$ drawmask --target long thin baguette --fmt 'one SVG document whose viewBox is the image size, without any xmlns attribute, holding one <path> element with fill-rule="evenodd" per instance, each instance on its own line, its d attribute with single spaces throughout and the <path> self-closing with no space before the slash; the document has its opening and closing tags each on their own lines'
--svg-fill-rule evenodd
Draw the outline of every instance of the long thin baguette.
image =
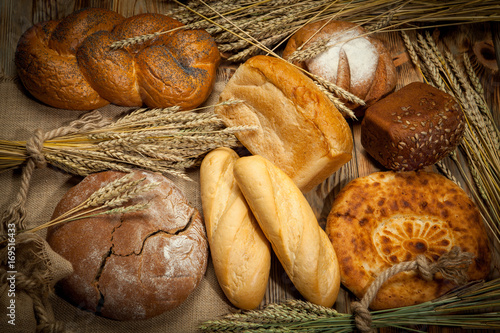
<svg viewBox="0 0 500 333">
<path fill-rule="evenodd" d="M 300 190 L 288 176 L 271 162 L 259 155 L 239 158 L 234 164 L 234 175 L 239 186 L 266 237 L 270 242 L 275 253 L 294 285 L 304 298 L 313 303 L 330 307 L 335 303 L 340 287 L 340 276 L 338 260 L 333 247 L 324 230 L 320 227 L 310 206 Z"/>
<path fill-rule="evenodd" d="M 254 309 L 259 305 L 264 297 L 269 277 L 271 258 L 271 249 L 269 243 L 263 234 L 238 187 L 233 175 L 233 165 L 239 157 L 234 151 L 228 148 L 219 148 L 208 154 L 203 160 L 200 171 L 201 196 L 206 228 L 215 272 L 220 286 L 231 303 L 240 309 Z"/>
</svg>

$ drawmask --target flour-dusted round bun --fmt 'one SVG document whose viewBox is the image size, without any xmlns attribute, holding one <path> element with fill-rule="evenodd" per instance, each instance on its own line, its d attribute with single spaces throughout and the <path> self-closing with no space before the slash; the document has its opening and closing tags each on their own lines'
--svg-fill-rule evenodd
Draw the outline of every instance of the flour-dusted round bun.
<svg viewBox="0 0 500 333">
<path fill-rule="evenodd" d="M 452 96 L 428 84 L 419 82 L 413 82 L 384 98 L 368 108 L 361 124 L 361 142 L 365 150 L 376 160 L 388 169 L 398 171 L 413 171 L 432 165 L 445 157 L 459 145 L 465 129 L 465 119 L 461 108 Z"/>
<path fill-rule="evenodd" d="M 329 48 L 312 58 L 294 63 L 310 72 L 327 80 L 350 92 L 365 101 L 368 106 L 390 92 L 395 88 L 397 81 L 397 72 L 390 54 L 381 41 L 371 35 L 363 28 L 353 23 L 342 21 L 322 21 L 308 24 L 296 32 L 289 40 L 283 53 L 283 58 L 288 59 L 299 48 L 306 51 L 311 45 L 327 40 L 326 44 Z M 356 110 L 356 115 L 362 117 L 364 109 L 353 103 L 345 101 L 347 106 Z"/>
<path fill-rule="evenodd" d="M 400 172 L 387 171 L 374 173 L 368 176 L 357 178 L 344 187 L 335 199 L 327 221 L 326 231 L 334 247 L 338 257 L 343 285 L 361 299 L 375 278 L 391 266 L 401 262 L 415 260 L 420 253 L 433 262 L 457 245 L 462 251 L 471 253 L 475 256 L 467 272 L 470 280 L 484 279 L 489 275 L 491 256 L 487 234 L 479 211 L 463 190 L 454 183 L 443 176 L 433 173 L 420 171 Z M 407 306 L 431 300 L 452 289 L 455 285 L 437 273 L 432 281 L 425 281 L 416 271 L 397 273 L 383 284 L 371 306 L 372 310 Z"/>
<path fill-rule="evenodd" d="M 268 56 L 255 56 L 247 61 L 238 68 L 227 84 L 220 96 L 220 102 L 236 99 L 244 102 L 218 106 L 214 109 L 227 126 L 255 126 L 256 130 L 243 131 L 236 133 L 237 138 L 252 154 L 261 156 L 271 161 L 287 174 L 303 192 L 307 192 L 323 181 L 351 159 L 353 144 L 352 134 L 349 125 L 334 105 L 309 77 L 284 60 Z"/>
<path fill-rule="evenodd" d="M 57 225 L 48 229 L 47 240 L 51 248 L 73 264 L 74 273 L 60 282 L 62 296 L 73 304 L 107 318 L 118 320 L 138 320 L 153 317 L 180 305 L 199 284 L 206 270 L 208 254 L 208 244 L 202 218 L 197 209 L 192 207 L 180 189 L 172 182 L 160 174 L 142 171 L 134 171 L 133 179 L 145 179 L 143 183 L 159 182 L 158 186 L 125 204 L 149 203 L 148 209 L 123 214 L 101 215 Z M 80 183 L 68 191 L 56 207 L 52 218 L 54 218 L 80 204 L 94 192 L 112 181 L 124 176 L 124 173 L 109 171 L 89 175 Z"/>
<path fill-rule="evenodd" d="M 22 35 L 18 43 L 15 58 L 18 74 L 24 86 L 34 97 L 53 107 L 74 110 L 88 110 L 98 108 L 111 103 L 123 106 L 169 107 L 177 105 L 184 109 L 194 108 L 204 102 L 208 97 L 212 90 L 220 57 L 216 44 L 206 31 L 179 29 L 183 24 L 165 15 L 148 13 L 125 18 L 119 14 L 109 10 L 97 8 L 88 8 L 73 13 L 61 20 L 44 22 L 33 26 Z M 160 35 L 150 40 L 116 49 L 110 48 L 112 43 L 134 37 L 169 30 L 173 32 Z"/>
</svg>

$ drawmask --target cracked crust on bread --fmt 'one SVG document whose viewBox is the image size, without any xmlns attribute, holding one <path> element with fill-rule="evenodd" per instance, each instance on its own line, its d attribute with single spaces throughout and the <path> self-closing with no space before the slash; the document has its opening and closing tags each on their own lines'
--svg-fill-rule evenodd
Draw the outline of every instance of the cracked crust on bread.
<svg viewBox="0 0 500 333">
<path fill-rule="evenodd" d="M 147 202 L 150 206 L 144 210 L 122 214 L 103 215 L 65 223 L 48 229 L 47 241 L 55 251 L 72 263 L 75 272 L 60 282 L 62 296 L 74 304 L 104 317 L 119 320 L 138 320 L 153 317 L 180 305 L 198 285 L 206 270 L 208 254 L 208 244 L 202 219 L 197 209 L 191 206 L 181 191 L 169 180 L 160 174 L 135 170 L 133 178 L 138 179 L 145 177 L 145 182 L 160 182 L 159 186 L 127 203 L 129 205 Z M 95 191 L 106 184 L 123 176 L 121 172 L 109 171 L 87 176 L 83 181 L 68 191 L 56 207 L 53 217 L 57 217 L 82 202 Z"/>
</svg>

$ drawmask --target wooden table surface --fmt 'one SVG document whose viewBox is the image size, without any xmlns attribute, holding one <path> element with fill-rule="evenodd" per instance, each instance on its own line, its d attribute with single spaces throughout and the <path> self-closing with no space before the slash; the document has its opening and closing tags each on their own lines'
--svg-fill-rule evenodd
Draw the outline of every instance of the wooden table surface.
<svg viewBox="0 0 500 333">
<path fill-rule="evenodd" d="M 135 14 L 147 12 L 166 12 L 170 5 L 167 1 L 149 1 L 144 0 L 130 1 L 108 0 L 103 1 L 81 0 L 52 1 L 48 0 L 33 1 L 29 0 L 3 0 L 0 5 L 0 82 L 5 81 L 15 80 L 16 72 L 13 60 L 17 42 L 21 34 L 35 23 L 51 19 L 59 19 L 80 8 L 87 7 L 104 7 L 118 12 L 127 17 Z M 358 122 L 351 122 L 355 142 L 353 159 L 316 190 L 306 196 L 316 212 L 321 226 L 325 225 L 331 202 L 340 189 L 349 181 L 355 178 L 367 175 L 380 169 L 367 154 L 362 147 L 360 141 L 360 127 Z M 443 29 L 441 37 L 458 52 L 472 48 L 477 43 L 492 40 L 487 23 L 477 25 L 468 25 Z M 413 81 L 421 79 L 414 69 L 397 34 L 385 34 L 380 36 L 389 47 L 398 71 L 399 79 L 397 89 Z M 270 283 L 265 301 L 269 303 L 298 296 L 294 290 L 290 280 L 284 277 L 284 272 L 277 260 L 273 260 Z M 497 126 L 500 125 L 499 99 L 500 83 L 500 77 L 499 73 L 479 64 L 478 71 L 486 91 L 486 98 L 493 112 Z M 334 307 L 340 312 L 349 312 L 352 296 L 343 289 Z M 494 266 L 492 272 L 492 277 L 500 277 L 499 245 L 494 243 Z M 462 178 L 452 163 L 445 161 L 457 178 Z M 443 328 L 434 328 L 430 327 L 424 329 L 431 331 L 443 331 Z M 448 329 L 452 331 L 457 329 Z"/>
</svg>

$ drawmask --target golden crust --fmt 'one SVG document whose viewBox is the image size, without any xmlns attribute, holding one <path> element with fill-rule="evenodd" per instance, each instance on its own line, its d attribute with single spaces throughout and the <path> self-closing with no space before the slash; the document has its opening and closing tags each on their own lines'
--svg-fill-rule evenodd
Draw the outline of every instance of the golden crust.
<svg viewBox="0 0 500 333">
<path fill-rule="evenodd" d="M 45 103 L 55 107 L 76 110 L 88 110 L 100 107 L 110 103 L 126 106 L 168 107 L 177 105 L 184 109 L 191 109 L 203 103 L 212 91 L 220 58 L 216 43 L 205 30 L 175 30 L 168 34 L 164 34 L 146 42 L 119 49 L 111 49 L 110 45 L 114 42 L 137 36 L 175 29 L 183 24 L 169 17 L 159 14 L 139 14 L 126 19 L 113 11 L 103 9 L 91 8 L 76 12 L 59 21 L 51 21 L 31 27 L 21 37 L 18 43 L 15 59 L 19 75 L 27 90 L 35 97 Z"/>
<path fill-rule="evenodd" d="M 271 261 L 271 247 L 250 210 L 237 184 L 233 174 L 233 167 L 239 156 L 236 152 L 225 146 L 212 151 L 204 158 L 200 168 L 200 190 L 205 223 L 212 261 L 219 284 L 230 302 L 238 308 L 250 310 L 259 306 L 264 298 L 268 283 Z"/>
<path fill-rule="evenodd" d="M 268 160 L 259 155 L 242 157 L 234 163 L 234 176 L 250 208 L 279 260 L 293 284 L 305 299 L 313 303 L 327 307 L 331 307 L 336 301 L 340 287 L 340 278 L 338 261 L 333 247 L 324 231 L 319 225 L 313 211 L 303 194 L 290 178 L 281 170 Z"/>
<path fill-rule="evenodd" d="M 489 272 L 491 257 L 487 235 L 479 211 L 463 190 L 443 176 L 428 172 L 391 172 L 374 173 L 351 181 L 336 197 L 327 220 L 326 231 L 336 251 L 340 263 L 342 283 L 360 299 L 375 278 L 389 267 L 400 262 L 414 260 L 418 254 L 424 254 L 429 260 L 434 261 L 455 246 L 459 246 L 462 251 L 473 253 L 475 258 L 468 271 L 469 279 L 473 280 L 486 278 Z M 391 308 L 416 304 L 436 298 L 454 287 L 453 283 L 443 280 L 438 273 L 433 281 L 427 282 L 413 272 L 403 272 L 394 276 L 383 285 L 370 307 L 374 309 Z"/>
<path fill-rule="evenodd" d="M 250 59 L 240 66 L 226 86 L 220 97 L 220 102 L 232 99 L 239 99 L 245 102 L 217 107 L 215 111 L 228 126 L 248 125 L 257 126 L 258 130 L 241 132 L 236 134 L 241 143 L 254 155 L 260 155 L 270 160 L 284 171 L 297 185 L 302 191 L 307 192 L 320 183 L 350 160 L 353 146 L 352 135 L 348 124 L 333 104 L 311 79 L 285 61 L 270 56 L 257 56 Z"/>
</svg>

